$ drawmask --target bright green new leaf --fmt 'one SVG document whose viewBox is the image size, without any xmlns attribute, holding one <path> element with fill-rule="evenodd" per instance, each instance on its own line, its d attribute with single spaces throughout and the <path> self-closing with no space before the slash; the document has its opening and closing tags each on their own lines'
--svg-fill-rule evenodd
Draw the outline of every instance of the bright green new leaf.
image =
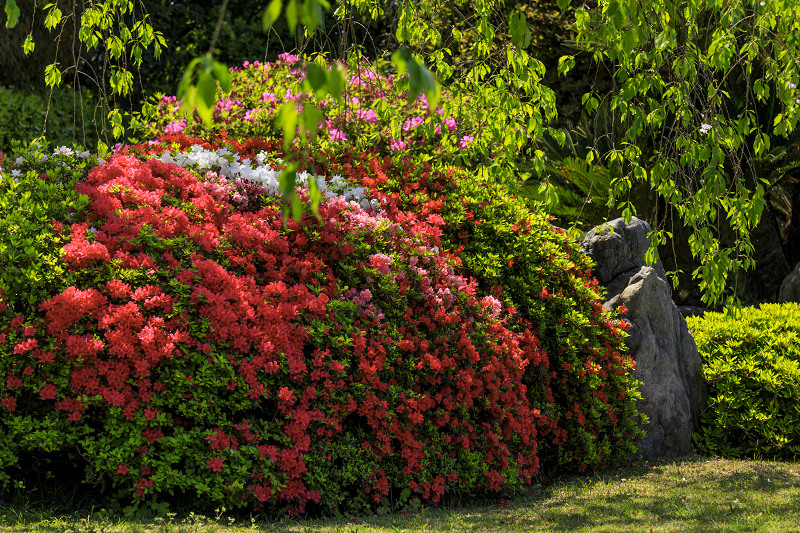
<svg viewBox="0 0 800 533">
<path fill-rule="evenodd" d="M 52 6 L 45 19 L 44 23 L 46 28 L 51 31 L 56 27 L 61 20 L 62 16 L 62 11 L 55 6 Z"/>
<path fill-rule="evenodd" d="M 55 87 L 60 86 L 61 80 L 61 72 L 58 68 L 56 63 L 48 65 L 45 69 L 45 78 L 46 84 L 50 87 Z"/>
<path fill-rule="evenodd" d="M 20 10 L 17 5 L 15 0 L 6 0 L 5 6 L 5 10 L 7 18 L 6 22 L 5 27 L 9 29 L 14 28 L 17 24 L 20 14 Z"/>
<path fill-rule="evenodd" d="M 196 104 L 197 112 L 206 124 L 211 124 L 213 117 L 213 110 L 215 103 L 216 85 L 213 76 L 209 72 L 204 70 L 200 75 L 197 83 Z"/>
<path fill-rule="evenodd" d="M 26 56 L 33 52 L 35 47 L 35 43 L 34 42 L 31 33 L 25 37 L 26 38 L 22 45 L 23 51 Z"/>
<path fill-rule="evenodd" d="M 575 65 L 575 60 L 573 56 L 563 56 L 559 58 L 557 67 L 557 71 L 559 75 L 566 75 Z"/>
<path fill-rule="evenodd" d="M 554 186 L 549 182 L 545 181 L 545 182 L 540 183 L 538 190 L 539 195 L 541 196 L 543 201 L 545 210 L 550 210 L 554 208 L 558 205 L 558 195 L 556 190 Z"/>
<path fill-rule="evenodd" d="M 298 18 L 298 13 L 296 0 L 290 0 L 286 7 L 286 20 L 289 27 L 291 33 L 294 33 L 297 24 Z"/>
<path fill-rule="evenodd" d="M 112 126 L 112 135 L 116 138 L 121 137 L 124 133 L 124 127 L 122 121 L 122 116 L 118 109 L 112 109 L 108 114 L 108 118 Z"/>
<path fill-rule="evenodd" d="M 263 30 L 266 32 L 277 20 L 282 10 L 282 0 L 272 0 L 268 6 L 265 10 L 263 14 L 262 21 Z"/>
<path fill-rule="evenodd" d="M 298 119 L 298 113 L 294 102 L 291 101 L 284 104 L 280 109 L 276 118 L 276 124 L 283 130 L 284 145 L 287 150 L 290 147 L 295 137 L 296 130 Z"/>
</svg>

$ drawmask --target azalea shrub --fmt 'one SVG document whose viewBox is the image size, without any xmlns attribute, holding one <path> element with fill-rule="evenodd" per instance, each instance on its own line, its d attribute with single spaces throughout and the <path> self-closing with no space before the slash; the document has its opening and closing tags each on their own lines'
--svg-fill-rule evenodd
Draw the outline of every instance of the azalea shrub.
<svg viewBox="0 0 800 533">
<path fill-rule="evenodd" d="M 406 108 L 395 101 L 328 115 L 318 145 L 285 144 L 266 110 L 239 117 L 242 106 L 224 94 L 211 126 L 178 120 L 173 97 L 162 97 L 152 140 L 120 148 L 73 182 L 74 203 L 39 216 L 59 236 L 40 241 L 41 254 L 60 271 L 21 307 L 21 291 L 4 278 L 0 323 L 0 376 L 7 381 L 0 400 L 0 482 L 7 488 L 37 469 L 58 477 L 68 464 L 82 481 L 109 489 L 117 500 L 141 503 L 185 496 L 212 507 L 328 512 L 441 501 L 443 497 L 504 493 L 523 487 L 545 472 L 594 469 L 627 461 L 642 435 L 633 360 L 625 354 L 625 309 L 604 310 L 591 264 L 570 235 L 550 225 L 551 217 L 513 197 L 484 169 L 470 171 L 449 165 L 470 151 L 469 131 L 450 119 L 447 99 L 418 123 L 406 114 L 427 106 L 423 99 Z M 260 76 L 276 65 L 245 65 L 251 87 L 266 106 L 273 94 L 294 103 L 294 58 L 281 58 L 282 77 Z M 279 175 L 290 164 L 297 169 L 299 216 L 286 218 Z M 391 87 L 391 81 L 360 67 L 358 77 Z M 35 158 L 23 159 L 17 171 L 26 173 Z M 417 127 L 439 137 L 438 149 Z M 350 86 L 369 92 L 366 85 L 351 80 Z"/>
<path fill-rule="evenodd" d="M 709 406 L 702 414 L 699 430 L 694 434 L 695 445 L 705 453 L 727 457 L 744 458 L 758 457 L 780 459 L 797 459 L 800 455 L 800 414 L 797 409 L 797 400 L 800 395 L 800 305 L 796 303 L 764 304 L 757 308 L 728 309 L 723 313 L 707 313 L 702 317 L 691 317 L 686 321 L 695 338 L 703 364 L 703 373 L 709 388 Z"/>
<path fill-rule="evenodd" d="M 529 399 L 551 417 L 550 425 L 541 431 L 540 453 L 545 469 L 580 471 L 621 463 L 631 456 L 642 433 L 643 416 L 637 412 L 638 384 L 631 375 L 636 363 L 626 354 L 623 339 L 628 323 L 603 308 L 597 281 L 591 276 L 591 262 L 569 234 L 550 225 L 550 217 L 509 196 L 501 186 L 457 168 L 425 165 L 410 158 L 398 161 L 372 153 L 339 150 L 337 155 L 321 153 L 318 159 L 307 157 L 303 165 L 350 184 L 350 190 L 370 198 L 388 212 L 443 217 L 441 254 L 448 258 L 461 275 L 477 280 L 479 295 L 500 298 L 513 314 L 509 324 L 515 332 L 535 331 L 548 358 L 547 372 L 527 372 L 523 379 L 529 387 Z M 291 156 L 283 152 L 282 141 L 255 138 L 240 143 L 230 139 L 222 143 L 246 162 L 259 161 L 278 169 Z M 186 150 L 203 142 L 209 150 L 219 144 L 179 135 L 161 137 L 161 143 L 129 147 L 128 152 L 156 156 L 171 145 Z M 277 173 L 273 173 L 267 186 L 277 191 Z M 248 171 L 248 180 L 263 179 Z"/>
<path fill-rule="evenodd" d="M 432 107 L 424 94 L 408 103 L 408 76 L 383 75 L 373 64 L 357 58 L 330 64 L 318 57 L 315 63 L 326 69 L 343 68 L 345 81 L 341 100 L 315 94 L 305 79 L 305 58 L 285 52 L 274 62 L 245 61 L 241 67 L 231 67 L 231 86 L 228 92 L 219 92 L 211 123 L 205 123 L 196 115 L 187 118 L 181 110 L 182 101 L 173 95 L 159 95 L 143 107 L 137 133 L 147 138 L 182 133 L 186 135 L 207 138 L 216 135 L 230 136 L 240 140 L 256 137 L 283 138 L 283 131 L 278 118 L 284 105 L 289 104 L 299 112 L 306 106 L 313 105 L 321 112 L 320 121 L 312 143 L 304 148 L 332 153 L 353 148 L 358 151 L 378 151 L 381 155 L 411 156 L 422 161 L 433 160 L 465 167 L 485 169 L 495 177 L 508 181 L 519 177 L 508 174 L 511 168 L 528 168 L 533 146 L 528 133 L 522 128 L 501 132 L 490 125 L 492 119 L 477 98 L 445 91 L 440 103 Z M 510 152 L 502 148 L 505 135 L 517 138 L 523 149 Z M 294 145 L 299 146 L 299 134 Z"/>
<path fill-rule="evenodd" d="M 363 208 L 339 195 L 322 202 L 317 213 L 284 223 L 281 205 L 262 187 L 226 188 L 214 171 L 194 172 L 170 163 L 115 153 L 74 188 L 91 201 L 82 217 L 65 226 L 68 239 L 48 241 L 61 254 L 71 285 L 41 302 L 36 312 L 18 313 L 3 304 L 0 371 L 6 383 L 0 401 L 0 482 L 7 486 L 34 464 L 58 474 L 64 460 L 84 470 L 83 481 L 114 487 L 116 497 L 141 501 L 170 494 L 194 496 L 210 505 L 304 512 L 310 505 L 329 511 L 401 498 L 439 501 L 445 493 L 499 492 L 528 484 L 539 471 L 538 432 L 556 422 L 528 398 L 548 396 L 548 359 L 533 331 L 515 332 L 510 326 L 513 316 L 498 298 L 479 295 L 477 283 L 456 273 L 441 251 L 442 216 Z M 525 374 L 539 374 L 543 380 L 526 384 Z M 232 198 L 249 194 L 246 204 Z"/>
</svg>

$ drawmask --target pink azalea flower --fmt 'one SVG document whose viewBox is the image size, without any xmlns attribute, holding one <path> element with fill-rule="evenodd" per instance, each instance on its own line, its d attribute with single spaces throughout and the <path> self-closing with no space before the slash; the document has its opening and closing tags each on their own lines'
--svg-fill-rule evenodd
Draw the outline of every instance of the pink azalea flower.
<svg viewBox="0 0 800 533">
<path fill-rule="evenodd" d="M 374 110 L 370 109 L 364 110 L 366 109 L 358 109 L 356 112 L 356 119 L 363 120 L 370 123 L 374 123 L 378 122 L 378 117 Z"/>
<path fill-rule="evenodd" d="M 404 150 L 407 148 L 407 143 L 401 140 L 397 140 L 393 142 L 392 142 L 389 147 L 391 151 Z"/>
<path fill-rule="evenodd" d="M 424 119 L 421 117 L 414 117 L 410 119 L 406 119 L 401 129 L 406 132 L 410 130 L 414 129 L 424 123 Z"/>
<path fill-rule="evenodd" d="M 181 132 L 186 127 L 188 123 L 185 119 L 181 119 L 173 122 L 165 127 L 165 134 L 177 134 Z"/>
<path fill-rule="evenodd" d="M 348 140 L 343 131 L 334 128 L 329 129 L 329 137 L 332 142 L 344 141 Z"/>
</svg>

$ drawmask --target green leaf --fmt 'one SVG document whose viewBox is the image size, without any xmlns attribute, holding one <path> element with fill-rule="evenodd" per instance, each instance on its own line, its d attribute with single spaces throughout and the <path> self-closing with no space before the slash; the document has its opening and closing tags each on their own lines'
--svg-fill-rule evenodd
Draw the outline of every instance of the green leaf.
<svg viewBox="0 0 800 533">
<path fill-rule="evenodd" d="M 322 95 L 327 91 L 328 79 L 325 71 L 317 65 L 313 63 L 309 63 L 306 68 L 306 78 L 313 92 L 318 93 L 318 95 Z"/>
<path fill-rule="evenodd" d="M 335 63 L 327 73 L 328 81 L 328 89 L 330 93 L 336 100 L 340 101 L 343 93 L 346 81 L 345 70 L 343 66 L 339 63 Z"/>
<path fill-rule="evenodd" d="M 611 21 L 616 29 L 621 30 L 625 22 L 624 16 L 621 10 L 619 3 L 615 0 L 611 0 L 606 7 L 606 15 Z"/>
<path fill-rule="evenodd" d="M 51 31 L 58 25 L 61 20 L 62 16 L 61 10 L 54 6 L 48 13 L 44 22 L 46 28 Z"/>
<path fill-rule="evenodd" d="M 315 141 L 319 123 L 324 119 L 322 113 L 314 106 L 306 105 L 308 106 L 304 106 L 300 114 L 301 135 L 304 139 L 308 136 L 311 142 Z"/>
<path fill-rule="evenodd" d="M 570 4 L 570 0 L 557 0 L 557 2 L 558 8 L 562 11 L 566 10 L 569 6 Z"/>
<path fill-rule="evenodd" d="M 121 137 L 124 133 L 124 127 L 122 123 L 122 116 L 118 109 L 114 109 L 109 112 L 108 117 L 109 120 L 112 125 L 112 135 L 116 138 Z"/>
<path fill-rule="evenodd" d="M 14 28 L 17 24 L 20 14 L 20 10 L 17 5 L 15 0 L 6 0 L 5 6 L 5 10 L 7 18 L 6 22 L 5 27 L 9 29 Z"/>
<path fill-rule="evenodd" d="M 216 61 L 214 61 L 212 68 L 214 75 L 216 79 L 219 83 L 222 91 L 225 92 L 229 92 L 230 90 L 231 79 L 232 79 L 229 68 L 226 65 Z"/>
<path fill-rule="evenodd" d="M 657 50 L 662 51 L 667 48 L 671 46 L 674 42 L 674 40 L 668 31 L 664 30 L 657 35 L 655 41 L 655 46 Z"/>
<path fill-rule="evenodd" d="M 320 202 L 322 198 L 322 193 L 319 188 L 315 179 L 311 179 L 308 183 L 309 193 L 309 197 L 311 208 L 316 218 L 321 220 L 319 213 L 318 207 Z"/>
<path fill-rule="evenodd" d="M 200 63 L 201 59 L 199 58 L 194 58 L 189 64 L 185 70 L 178 88 L 178 97 L 183 98 L 184 94 L 188 91 L 192 85 L 192 80 L 196 66 Z"/>
<path fill-rule="evenodd" d="M 516 48 L 525 48 L 530 44 L 531 38 L 531 33 L 527 18 L 523 12 L 519 11 L 511 14 L 509 20 L 509 24 L 512 42 Z"/>
<path fill-rule="evenodd" d="M 412 102 L 421 94 L 424 92 L 428 100 L 430 109 L 435 109 L 438 103 L 440 96 L 439 89 L 431 73 L 425 66 L 418 63 L 409 49 L 404 47 L 392 54 L 392 59 L 398 70 L 398 74 L 402 75 L 407 73 L 409 77 L 409 89 L 407 97 L 408 104 Z"/>
<path fill-rule="evenodd" d="M 279 177 L 279 191 L 285 199 L 290 194 L 294 193 L 296 186 L 296 180 L 297 176 L 296 172 L 298 167 L 296 163 L 286 167 Z"/>
<path fill-rule="evenodd" d="M 26 56 L 33 52 L 35 47 L 35 44 L 32 37 L 32 34 L 28 34 L 26 38 L 22 45 L 23 51 Z"/>
<path fill-rule="evenodd" d="M 197 83 L 196 104 L 198 113 L 206 125 L 211 125 L 213 118 L 213 110 L 215 101 L 216 87 L 213 76 L 207 71 L 203 71 L 200 75 Z"/>
<path fill-rule="evenodd" d="M 563 56 L 559 59 L 557 67 L 557 71 L 559 75 L 566 75 L 575 65 L 575 60 L 573 56 Z"/>
<path fill-rule="evenodd" d="M 276 124 L 283 129 L 284 146 L 287 150 L 290 147 L 295 136 L 298 117 L 297 109 L 294 102 L 286 102 L 280 109 L 276 118 Z"/>
<path fill-rule="evenodd" d="M 272 0 L 269 5 L 265 10 L 263 14 L 262 21 L 262 27 L 265 32 L 276 22 L 282 10 L 282 0 Z"/>
<path fill-rule="evenodd" d="M 298 17 L 297 5 L 296 0 L 290 0 L 286 8 L 286 20 L 290 30 L 290 33 L 294 33 L 296 28 Z"/>
<path fill-rule="evenodd" d="M 633 51 L 640 42 L 640 38 L 638 30 L 634 28 L 631 28 L 624 33 L 623 40 L 623 45 L 627 51 Z"/>
<path fill-rule="evenodd" d="M 329 3 L 325 0 L 305 0 L 301 6 L 300 18 L 303 24 L 310 35 L 315 31 L 317 27 L 324 29 L 325 19 L 323 11 L 323 7 L 329 10 Z"/>
<path fill-rule="evenodd" d="M 45 78 L 46 84 L 50 87 L 56 87 L 60 85 L 61 81 L 61 72 L 57 67 L 57 63 L 52 63 L 54 64 L 47 65 L 45 69 Z"/>
</svg>

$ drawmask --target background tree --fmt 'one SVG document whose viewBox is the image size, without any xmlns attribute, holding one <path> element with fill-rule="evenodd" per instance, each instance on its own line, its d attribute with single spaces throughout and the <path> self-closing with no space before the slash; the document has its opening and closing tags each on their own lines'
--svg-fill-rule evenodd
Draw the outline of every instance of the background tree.
<svg viewBox="0 0 800 533">
<path fill-rule="evenodd" d="M 704 303 L 715 304 L 730 295 L 729 274 L 754 267 L 752 233 L 761 220 L 770 190 L 798 165 L 786 149 L 796 143 L 795 131 L 800 111 L 797 64 L 800 60 L 799 19 L 795 1 L 663 1 L 601 0 L 596 7 L 584 6 L 576 11 L 577 43 L 598 61 L 608 61 L 613 67 L 619 90 L 610 97 L 610 107 L 627 127 L 604 154 L 592 149 L 586 160 L 622 165 L 624 175 L 614 183 L 613 198 L 628 217 L 637 211 L 628 194 L 635 182 L 647 183 L 660 200 L 649 218 L 657 224 L 654 243 L 663 244 L 673 237 L 672 212 L 689 231 L 687 242 L 692 255 L 701 263 L 691 275 L 698 280 Z M 586 94 L 583 98 L 588 113 L 600 106 L 599 94 Z M 572 65 L 572 57 L 564 57 L 560 69 L 566 73 Z"/>
</svg>

